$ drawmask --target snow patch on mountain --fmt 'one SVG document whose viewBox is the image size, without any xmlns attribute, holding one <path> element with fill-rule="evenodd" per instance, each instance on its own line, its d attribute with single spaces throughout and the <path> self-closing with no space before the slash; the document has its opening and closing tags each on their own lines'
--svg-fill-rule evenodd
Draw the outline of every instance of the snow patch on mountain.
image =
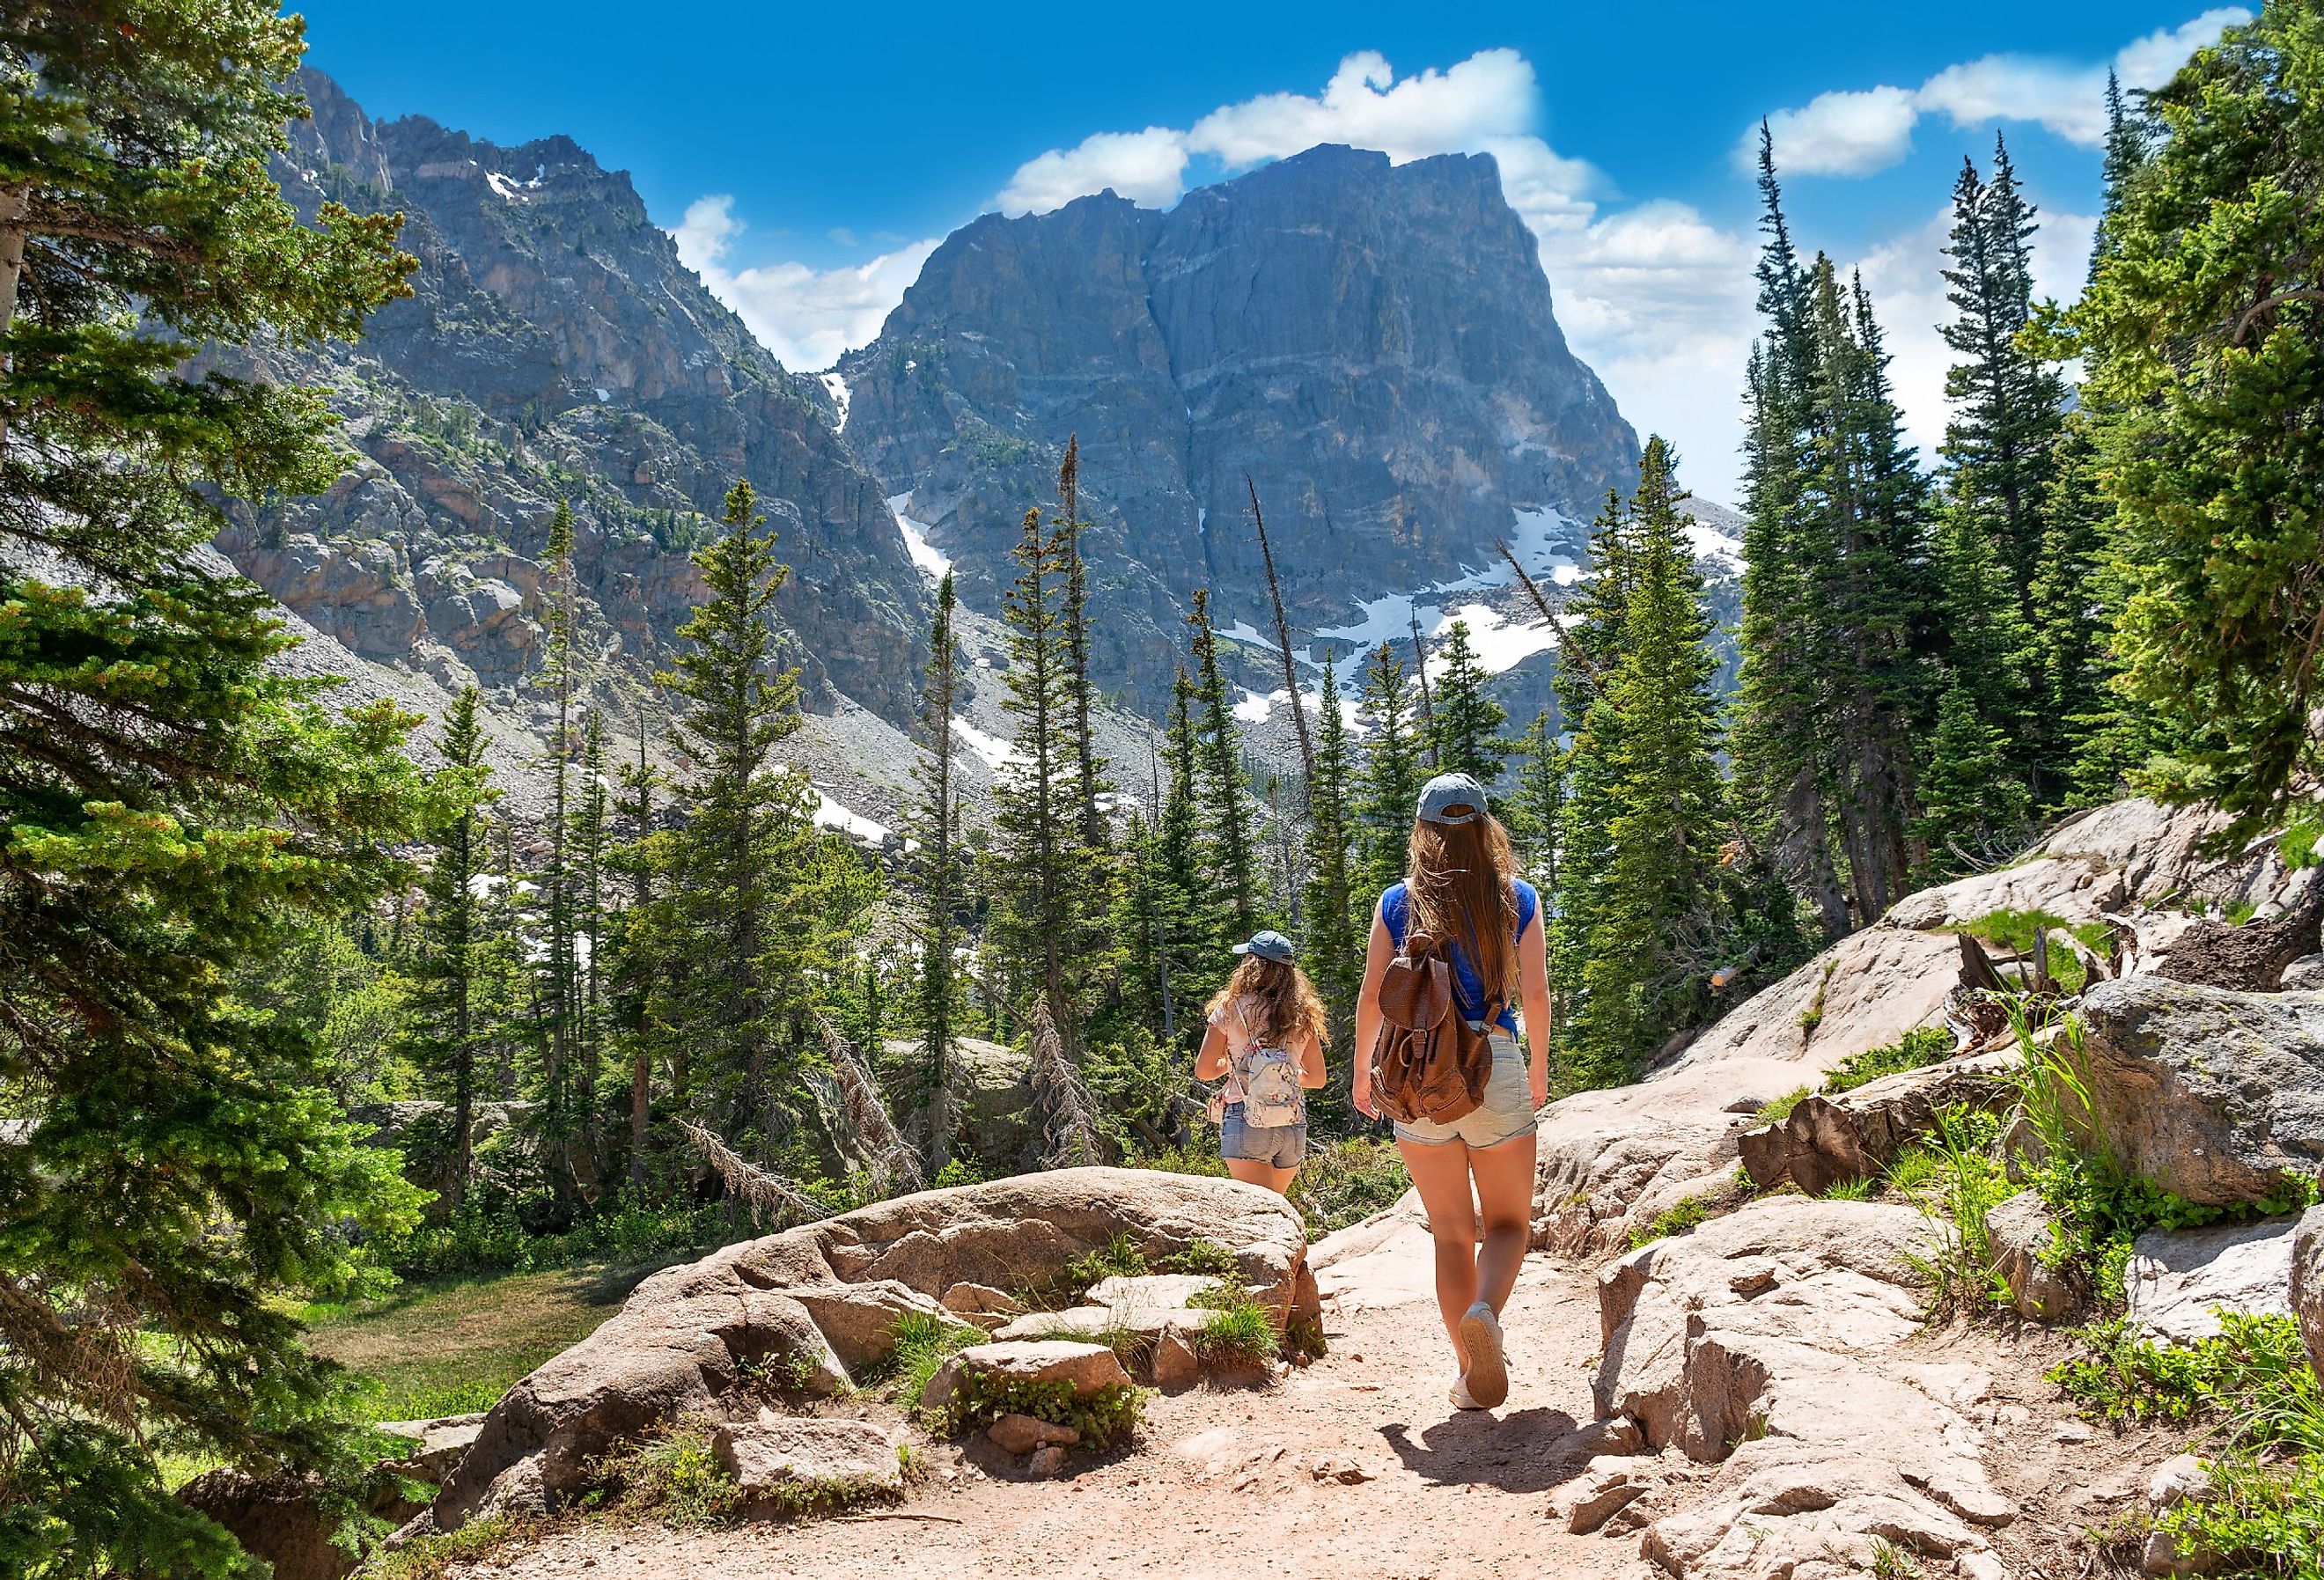
<svg viewBox="0 0 2324 1580">
<path fill-rule="evenodd" d="M 952 560 L 930 541 L 928 525 L 908 515 L 912 498 L 909 491 L 887 497 L 886 504 L 902 532 L 910 559 L 930 580 L 939 580 L 952 569 Z M 835 379 L 836 374 L 825 374 L 825 379 Z"/>
</svg>

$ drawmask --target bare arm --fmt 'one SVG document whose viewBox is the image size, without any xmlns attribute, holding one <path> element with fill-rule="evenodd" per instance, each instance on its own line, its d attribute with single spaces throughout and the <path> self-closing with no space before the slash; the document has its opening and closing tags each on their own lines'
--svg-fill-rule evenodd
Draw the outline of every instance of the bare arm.
<svg viewBox="0 0 2324 1580">
<path fill-rule="evenodd" d="M 1226 1073 L 1229 1058 L 1227 1038 L 1220 1027 L 1214 1023 L 1208 1027 L 1198 1054 L 1194 1070 L 1194 1078 L 1199 1081 L 1216 1080 Z"/>
<path fill-rule="evenodd" d="M 1320 1088 L 1327 1084 L 1328 1076 L 1324 1049 L 1320 1040 L 1311 1033 L 1303 1033 L 1299 1059 L 1302 1086 L 1310 1089 Z"/>
<path fill-rule="evenodd" d="M 1379 987 L 1387 966 L 1396 955 L 1396 947 L 1386 925 L 1375 910 L 1368 947 L 1364 975 L 1357 1003 L 1353 1036 L 1351 1099 L 1359 1111 L 1374 1119 L 1379 1116 L 1370 1094 L 1370 1054 L 1378 1035 L 1381 1017 L 1379 1001 Z"/>
<path fill-rule="evenodd" d="M 1546 919 L 1537 910 L 1532 923 L 1517 941 L 1524 1025 L 1531 1054 L 1528 1069 L 1533 1104 L 1538 1110 L 1546 1101 L 1551 1041 L 1550 990 L 1547 977 L 1545 938 Z"/>
</svg>

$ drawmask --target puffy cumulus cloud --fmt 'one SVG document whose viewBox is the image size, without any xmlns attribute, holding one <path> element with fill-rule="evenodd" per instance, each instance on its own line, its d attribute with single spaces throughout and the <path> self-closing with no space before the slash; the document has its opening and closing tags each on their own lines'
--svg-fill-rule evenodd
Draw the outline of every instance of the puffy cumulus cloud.
<svg viewBox="0 0 2324 1580">
<path fill-rule="evenodd" d="M 1853 175 L 1873 172 L 1900 162 L 1910 151 L 1912 132 L 1919 115 L 1915 94 L 1903 88 L 1885 86 L 1865 90 L 1831 90 L 1820 95 L 1803 106 L 1775 111 L 1766 120 L 1786 173 Z M 1738 140 L 1733 156 L 1738 168 L 1748 171 L 1756 169 L 1760 145 L 1759 127 L 1754 125 Z"/>
<path fill-rule="evenodd" d="M 2106 62 L 2082 63 L 2001 53 L 1949 66 L 1913 89 L 1889 86 L 1821 94 L 1802 108 L 1776 110 L 1767 117 L 1780 162 L 1787 173 L 1857 176 L 1889 168 L 1909 153 L 1913 129 L 1921 115 L 1941 114 L 1961 128 L 2002 120 L 2031 122 L 2082 146 L 2098 146 L 2106 135 L 2105 84 L 2110 69 L 2127 89 L 2161 87 L 2196 50 L 2214 42 L 2225 29 L 2249 22 L 2252 13 L 2237 5 L 2210 9 L 2179 27 L 2162 29 L 2126 44 Z M 1736 162 L 1746 169 L 1756 157 L 1758 132 L 1755 125 L 1738 141 Z"/>
<path fill-rule="evenodd" d="M 734 269 L 725 263 L 735 239 L 746 227 L 734 215 L 733 197 L 718 193 L 696 199 L 671 232 L 682 263 L 697 272 L 706 288 L 735 311 L 752 331 L 786 366 L 797 371 L 829 367 L 844 351 L 870 341 L 938 243 L 933 238 L 904 245 L 858 265 L 819 271 L 795 261 Z"/>
<path fill-rule="evenodd" d="M 1398 80 L 1385 56 L 1367 50 L 1345 57 L 1320 96 L 1273 93 L 1217 109 L 1201 118 L 1185 136 L 1190 150 L 1213 156 L 1229 169 L 1240 169 L 1330 142 L 1383 151 L 1398 162 L 1449 152 L 1481 152 L 1489 140 L 1528 137 L 1539 112 L 1539 86 L 1530 63 L 1514 49 L 1486 50 L 1444 70 L 1430 69 Z"/>
<path fill-rule="evenodd" d="M 1157 125 L 1136 133 L 1098 133 L 1068 150 L 1049 150 L 1020 167 L 995 200 L 1002 212 L 1011 215 L 1047 213 L 1082 196 L 1109 189 L 1142 206 L 1158 208 L 1174 204 L 1185 190 L 1184 176 L 1189 155 L 1184 133 Z"/>
</svg>

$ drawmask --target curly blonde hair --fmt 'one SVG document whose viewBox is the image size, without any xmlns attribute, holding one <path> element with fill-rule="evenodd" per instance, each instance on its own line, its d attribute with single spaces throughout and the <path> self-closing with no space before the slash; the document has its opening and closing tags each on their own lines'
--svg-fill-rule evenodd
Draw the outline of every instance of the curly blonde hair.
<svg viewBox="0 0 2324 1580">
<path fill-rule="evenodd" d="M 1282 1048 L 1302 1029 L 1313 1035 L 1320 1048 L 1328 1046 L 1328 1017 L 1324 1005 L 1310 981 L 1296 964 L 1266 959 L 1255 954 L 1243 956 L 1231 977 L 1207 1004 L 1205 1012 L 1214 1020 L 1223 1009 L 1241 999 L 1257 1004 L 1259 1020 L 1251 1035 L 1261 1047 Z"/>
</svg>

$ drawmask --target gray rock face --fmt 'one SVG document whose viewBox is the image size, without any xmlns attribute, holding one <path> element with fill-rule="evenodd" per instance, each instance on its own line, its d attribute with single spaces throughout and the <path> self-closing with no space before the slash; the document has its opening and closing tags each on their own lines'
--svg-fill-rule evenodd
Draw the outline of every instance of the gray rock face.
<svg viewBox="0 0 2324 1580">
<path fill-rule="evenodd" d="M 2301 1220 L 2296 1232 L 2291 1273 L 2290 1297 L 2312 1366 L 2324 1378 L 2324 1206 L 2310 1208 Z"/>
<path fill-rule="evenodd" d="M 358 346 L 258 353 L 232 370 L 333 387 L 356 464 L 325 494 L 236 513 L 218 543 L 241 569 L 290 607 L 364 657 L 508 688 L 532 669 L 541 635 L 539 560 L 557 500 L 574 508 L 586 642 L 640 670 L 687 615 L 701 587 L 686 554 L 738 477 L 753 483 L 795 573 L 777 601 L 813 697 L 830 687 L 896 721 L 908 714 L 926 592 L 876 485 L 835 435 L 821 386 L 782 368 L 679 260 L 623 173 L 607 171 L 563 136 L 503 149 L 417 117 L 374 123 L 326 76 L 300 74 L 315 118 L 291 126 L 292 148 L 274 171 L 292 202 L 309 213 L 324 199 L 406 215 L 401 244 L 420 259 L 412 296 L 374 313 Z"/>
<path fill-rule="evenodd" d="M 1829 1098 L 1816 1094 L 1800 1101 L 1783 1122 L 1746 1133 L 1738 1141 L 1742 1163 L 1755 1184 L 1764 1189 L 1787 1178 L 1809 1195 L 1821 1195 L 1836 1183 L 1869 1178 L 1920 1136 L 1934 1128 L 1939 1114 L 1960 1104 L 1987 1113 L 2006 1105 L 2013 1093 L 2006 1072 L 2018 1061 L 2015 1051 L 1960 1058 L 1892 1075 Z"/>
<path fill-rule="evenodd" d="M 2287 1171 L 2314 1172 L 2324 1164 L 2324 994 L 2241 993 L 2148 976 L 2097 984 L 2082 999 L 2096 1116 L 2106 1140 L 2131 1167 L 2192 1202 L 2219 1206 L 2255 1202 L 2280 1187 Z"/>
<path fill-rule="evenodd" d="M 2070 1280 L 2044 1262 L 2054 1243 L 2055 1219 L 2036 1193 L 2025 1190 L 1990 1209 L 1987 1222 L 1997 1270 L 2010 1290 L 2014 1307 L 2021 1317 L 2047 1323 L 2060 1322 L 2075 1315 L 2081 1306 L 2080 1293 Z"/>
<path fill-rule="evenodd" d="M 2126 1319 L 2160 1341 L 2191 1344 L 2221 1333 L 2220 1309 L 2250 1315 L 2290 1315 L 2295 1220 L 2275 1219 L 2181 1230 L 2153 1229 L 2137 1236 L 2126 1274 Z"/>
<path fill-rule="evenodd" d="M 1572 356 L 1555 321 L 1534 238 L 1507 203 L 1491 158 L 1454 154 L 1391 166 L 1386 155 L 1327 145 L 1194 193 L 1164 214 L 1106 193 L 1039 217 L 980 218 L 938 248 L 874 344 L 844 358 L 850 441 L 958 565 L 964 598 L 995 608 L 1026 504 L 1049 498 L 1065 437 L 1077 432 L 1099 577 L 1096 666 L 1110 682 L 1165 687 L 1185 598 L 1195 587 L 1215 587 L 1220 624 L 1268 625 L 1259 550 L 1248 521 L 1247 472 L 1260 494 L 1291 622 L 1304 634 L 1360 619 L 1354 603 L 1497 566 L 1493 542 L 1517 535 L 1516 512 L 1551 508 L 1586 521 L 1609 486 L 1634 487 L 1637 440 L 1593 374 Z"/>
</svg>

